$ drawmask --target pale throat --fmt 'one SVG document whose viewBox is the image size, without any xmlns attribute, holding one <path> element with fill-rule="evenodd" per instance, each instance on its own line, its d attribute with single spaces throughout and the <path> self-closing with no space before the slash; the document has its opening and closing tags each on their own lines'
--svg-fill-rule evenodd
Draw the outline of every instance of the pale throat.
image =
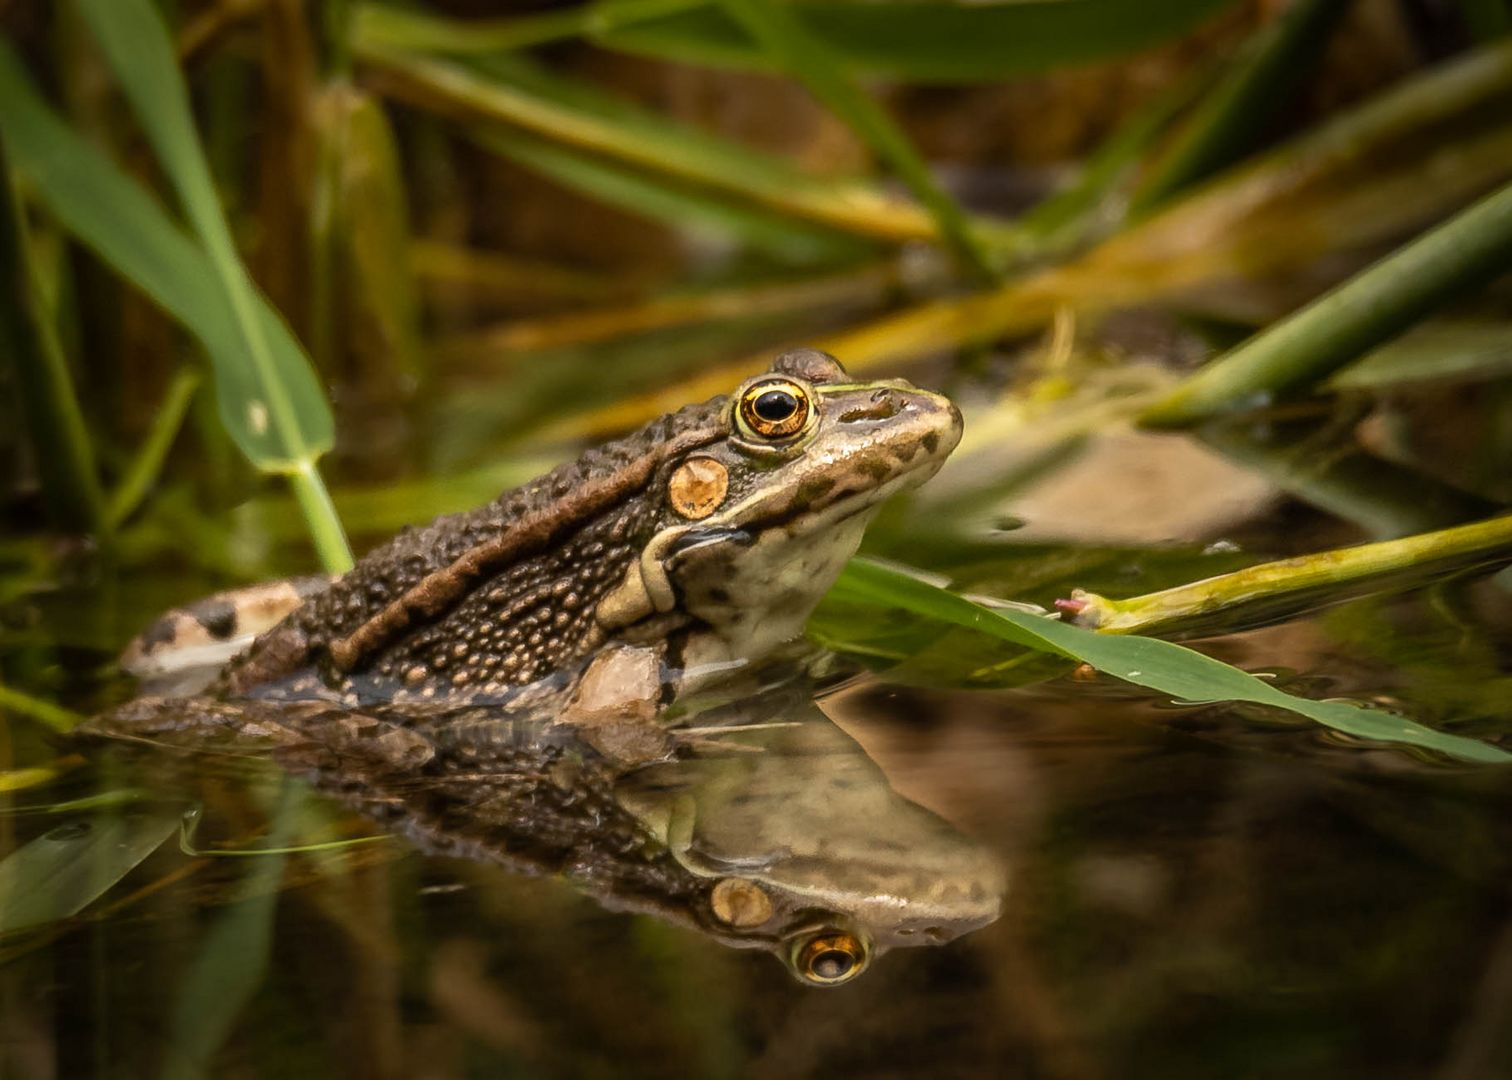
<svg viewBox="0 0 1512 1080">
<path fill-rule="evenodd" d="M 834 524 L 809 525 L 801 536 L 789 536 L 785 529 L 771 529 L 759 535 L 752 544 L 730 553 L 714 553 L 682 581 L 682 609 L 709 629 L 691 636 L 683 656 L 686 689 L 695 688 L 704 672 L 711 678 L 735 665 L 764 657 L 801 636 L 810 614 L 859 546 L 864 530 L 877 508 L 875 504 Z"/>
</svg>

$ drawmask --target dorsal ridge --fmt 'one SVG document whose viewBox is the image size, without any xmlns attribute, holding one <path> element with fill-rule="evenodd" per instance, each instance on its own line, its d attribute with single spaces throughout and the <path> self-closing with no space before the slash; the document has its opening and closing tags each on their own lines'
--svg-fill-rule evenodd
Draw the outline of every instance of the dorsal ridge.
<svg viewBox="0 0 1512 1080">
<path fill-rule="evenodd" d="M 686 431 L 606 475 L 588 480 L 560 500 L 525 514 L 496 537 L 469 550 L 444 567 L 421 579 L 344 638 L 330 642 L 326 650 L 337 671 L 347 672 L 418 619 L 434 618 L 461 599 L 477 579 L 500 567 L 535 554 L 573 528 L 605 512 L 628 493 L 645 489 L 662 463 L 712 441 L 722 434 L 722 427 L 710 426 Z"/>
</svg>

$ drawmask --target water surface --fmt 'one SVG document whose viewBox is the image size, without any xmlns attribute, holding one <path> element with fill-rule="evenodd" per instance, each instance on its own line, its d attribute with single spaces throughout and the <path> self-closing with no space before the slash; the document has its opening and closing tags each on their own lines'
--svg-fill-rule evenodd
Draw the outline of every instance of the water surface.
<svg viewBox="0 0 1512 1080">
<path fill-rule="evenodd" d="M 162 738 L 157 745 L 88 745 L 85 759 L 50 784 L 10 796 L 14 807 L 134 790 L 139 797 L 106 809 L 5 816 L 8 851 L 44 835 L 65 849 L 110 829 L 167 833 L 166 842 L 73 919 L 8 935 L 3 942 L 7 1075 L 50 1076 L 874 1075 L 1468 1077 L 1504 1076 L 1512 1060 L 1512 776 L 1334 740 L 1276 715 L 1217 706 L 1176 706 L 1100 678 L 1062 677 L 1025 689 L 928 690 L 865 675 L 819 695 L 804 685 L 683 722 L 698 728 L 678 762 L 624 774 L 562 741 L 513 730 L 474 738 L 473 765 L 430 778 L 374 762 L 357 740 L 271 751 L 249 739 Z M 1270 670 L 1292 690 L 1411 704 L 1467 646 L 1444 635 L 1425 597 L 1357 605 L 1208 644 L 1212 652 Z M 871 935 L 866 970 L 827 990 L 803 984 L 778 944 L 709 917 L 711 881 L 764 881 L 769 896 L 800 887 L 822 922 Z M 328 845 L 287 855 L 189 856 L 179 847 L 177 817 L 193 807 L 198 851 Z M 649 833 L 657 811 L 683 821 L 683 864 Z M 1402 631 L 1389 650 L 1351 637 L 1350 628 L 1389 623 Z M 551 792 L 582 790 L 580 802 L 551 803 Z M 1414 665 L 1382 665 L 1412 644 Z"/>
</svg>

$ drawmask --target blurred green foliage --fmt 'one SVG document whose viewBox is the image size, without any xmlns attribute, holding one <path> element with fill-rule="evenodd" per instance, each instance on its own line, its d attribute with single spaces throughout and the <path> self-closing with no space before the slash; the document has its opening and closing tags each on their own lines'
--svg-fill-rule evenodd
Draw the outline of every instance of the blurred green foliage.
<svg viewBox="0 0 1512 1080">
<path fill-rule="evenodd" d="M 190 565 L 165 599 L 180 599 L 214 579 L 254 577 L 301 566 L 289 503 L 264 491 L 225 454 L 229 439 L 259 471 L 289 475 L 308 535 L 328 569 L 346 564 L 342 526 L 373 539 L 408 521 L 474 503 L 592 439 L 729 386 L 778 346 L 809 339 L 861 371 L 954 358 L 945 375 L 972 415 L 965 461 L 942 528 L 900 507 L 879 526 L 870 547 L 942 569 L 973 549 L 1003 596 L 1028 588 L 1035 574 L 977 533 L 981 516 L 1076 460 L 1079 448 L 1141 419 L 1192 425 L 1239 406 L 1239 428 L 1191 437 L 1377 533 L 1398 533 L 1492 510 L 1505 491 L 1458 490 L 1428 463 L 1401 462 L 1438 517 L 1375 495 L 1382 469 L 1334 470 L 1326 480 L 1261 463 L 1243 426 L 1277 405 L 1327 416 L 1393 409 L 1403 387 L 1498 379 L 1497 349 L 1408 349 L 1388 342 L 1453 301 L 1458 322 L 1422 325 L 1420 341 L 1469 319 L 1493 336 L 1506 326 L 1474 298 L 1506 268 L 1512 50 L 1486 5 L 1467 5 L 1455 55 L 1305 117 L 1296 107 L 1327 68 L 1349 5 L 1303 2 L 1268 20 L 1215 0 L 954 4 L 804 1 L 781 8 L 668 0 L 608 0 L 478 21 L 419 4 L 192 6 L 163 21 L 147 0 L 82 0 L 28 24 L 0 54 L 1 129 L 22 206 L 6 255 L 19 339 L 17 386 L 31 387 L 29 445 L 10 443 L 23 469 L 32 461 L 63 527 L 86 527 L 110 554 L 106 573 L 140 579 L 165 562 Z M 1172 45 L 1162 91 L 1111 113 L 1107 136 L 1034 198 L 1009 205 L 951 189 L 906 111 L 911 83 L 937 94 L 1013 93 L 1013 80 L 1148 48 L 1193 32 L 1228 51 L 1197 64 Z M 850 141 L 840 158 L 818 166 L 627 98 L 612 78 L 624 55 L 670 57 L 722 70 L 780 72 L 818 99 L 809 120 Z M 1088 340 L 1129 309 L 1237 328 L 1238 346 L 1192 375 L 1152 375 L 1137 391 L 1053 356 L 1003 377 L 1003 359 L 1053 324 Z M 504 160 L 512 190 L 604 205 L 662 252 L 595 274 L 563 257 L 471 241 L 497 217 L 528 233 L 531 209 L 479 200 Z M 110 644 L 145 613 L 118 608 L 55 624 L 58 639 Z M 80 244 L 171 317 L 167 323 L 99 274 Z M 10 581 L 15 595 L 33 596 L 54 571 L 30 561 Z M 219 427 L 193 401 L 200 356 L 214 384 Z M 45 634 L 12 669 L 22 682 L 49 664 Z M 1034 445 L 1031 470 L 991 464 L 1013 442 Z M 1326 288 L 1398 243 L 1399 253 L 1306 308 Z M 333 447 L 334 501 L 314 469 Z M 817 634 L 837 647 L 848 637 L 832 618 Z M 171 189 L 183 223 L 153 192 Z M 218 122 L 197 135 L 195 107 Z"/>
</svg>

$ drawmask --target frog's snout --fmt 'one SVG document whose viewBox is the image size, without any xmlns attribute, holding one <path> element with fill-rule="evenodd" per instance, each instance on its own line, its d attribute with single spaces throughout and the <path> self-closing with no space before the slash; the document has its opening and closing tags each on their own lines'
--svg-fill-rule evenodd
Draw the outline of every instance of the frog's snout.
<svg viewBox="0 0 1512 1080">
<path fill-rule="evenodd" d="M 902 380 L 876 387 L 861 400 L 851 402 L 839 414 L 839 422 L 849 432 L 862 437 L 870 428 L 886 441 L 921 438 L 931 457 L 947 456 L 959 442 L 963 425 L 961 413 L 954 403 L 944 396 L 921 390 Z"/>
<path fill-rule="evenodd" d="M 915 389 L 900 397 L 902 415 L 911 422 L 907 426 L 914 432 L 920 433 L 920 442 L 932 460 L 941 461 L 953 451 L 960 441 L 963 430 L 963 418 L 957 406 L 949 399 L 941 395 Z"/>
<path fill-rule="evenodd" d="M 936 407 L 943 411 L 942 421 L 947 430 L 952 433 L 949 445 L 945 452 L 949 453 L 959 443 L 964 427 L 964 422 L 962 414 L 954 402 L 942 396 L 932 394 L 928 395 L 934 402 Z"/>
</svg>

